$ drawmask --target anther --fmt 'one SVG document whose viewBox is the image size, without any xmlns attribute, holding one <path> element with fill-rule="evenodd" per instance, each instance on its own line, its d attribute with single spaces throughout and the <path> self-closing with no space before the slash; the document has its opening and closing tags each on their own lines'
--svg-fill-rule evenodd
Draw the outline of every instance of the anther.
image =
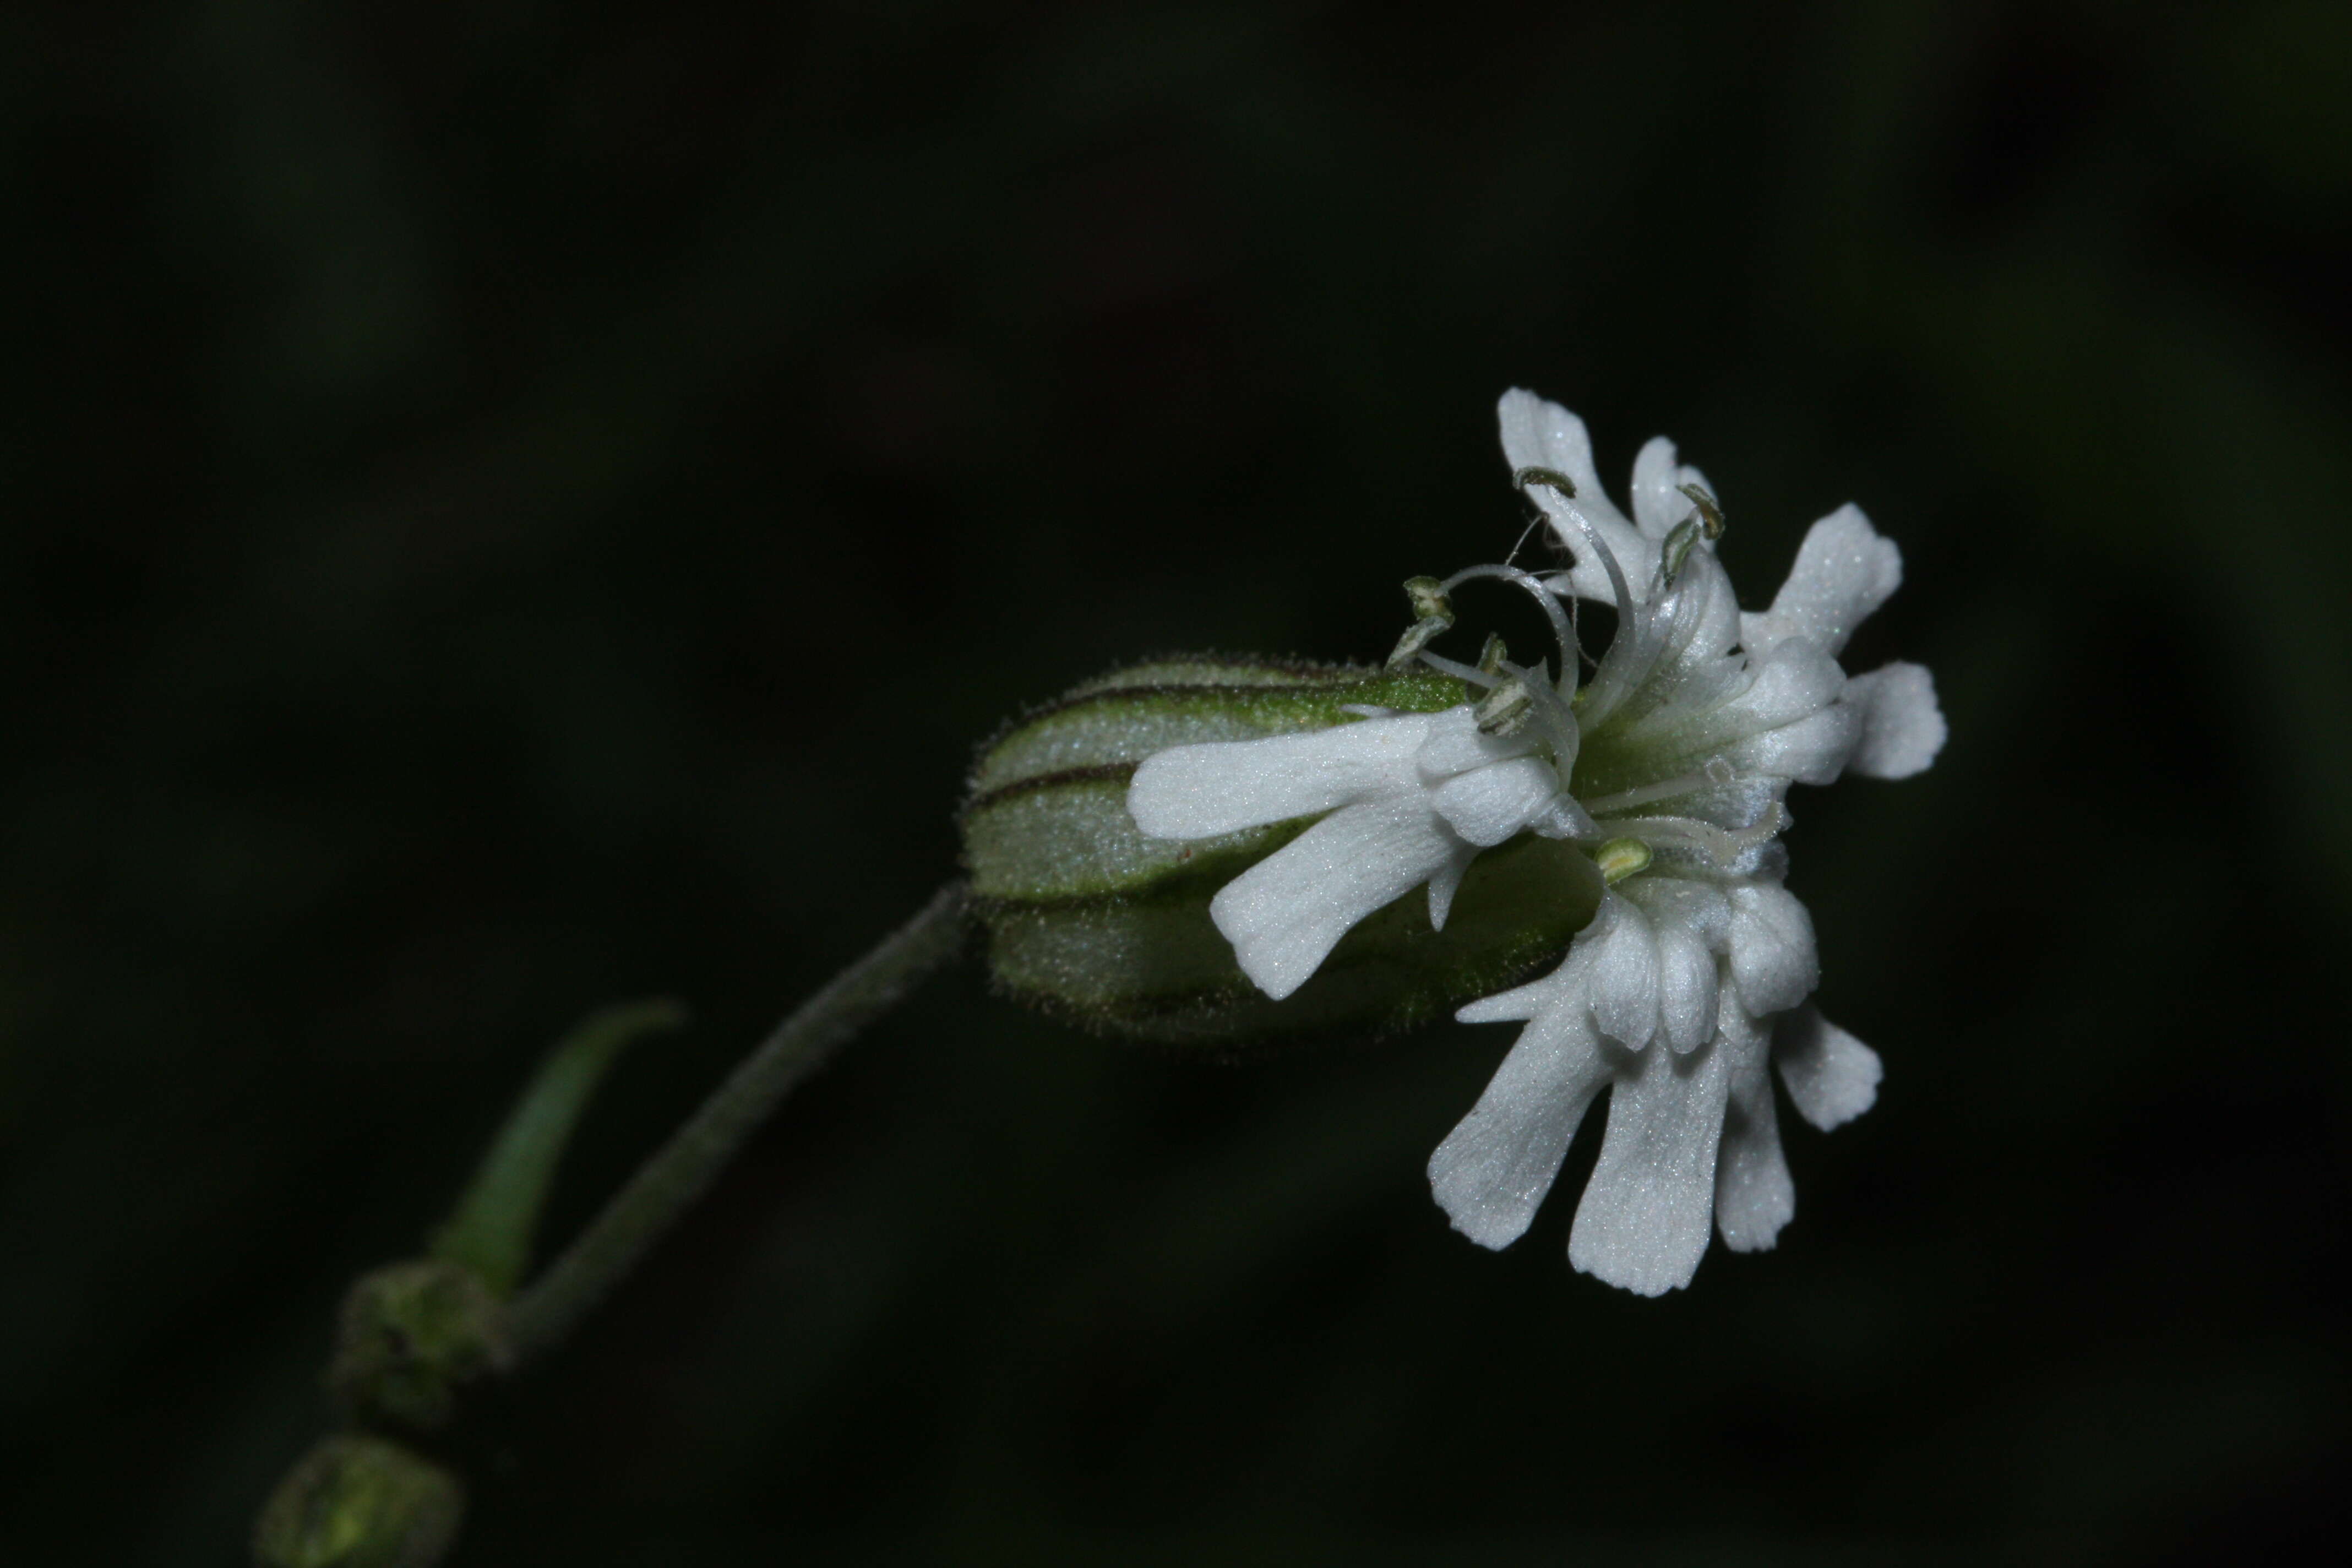
<svg viewBox="0 0 2352 1568">
<path fill-rule="evenodd" d="M 1574 499 L 1577 494 L 1575 484 L 1568 476 L 1555 469 L 1542 467 L 1529 467 L 1514 470 L 1514 483 L 1516 488 L 1524 490 L 1533 484 L 1540 484 L 1558 491 L 1569 499 Z"/>
<path fill-rule="evenodd" d="M 1389 669 L 1396 669 L 1412 663 L 1430 642 L 1454 625 L 1454 616 L 1444 584 L 1434 577 L 1418 576 L 1407 581 L 1403 586 L 1416 621 L 1402 636 L 1386 661 Z"/>
<path fill-rule="evenodd" d="M 1480 732 L 1493 737 L 1508 737 L 1524 729 L 1533 715 L 1534 700 L 1522 674 L 1515 671 L 1510 678 L 1482 699 L 1474 710 L 1474 719 Z"/>
<path fill-rule="evenodd" d="M 1639 838 L 1621 837 L 1605 842 L 1595 852 L 1595 861 L 1607 885 L 1612 886 L 1648 868 L 1653 859 L 1652 849 Z"/>
<path fill-rule="evenodd" d="M 1716 500 L 1704 487 L 1696 484 L 1685 483 L 1676 488 L 1694 503 L 1697 510 L 1706 538 L 1711 541 L 1720 538 L 1726 528 L 1726 519 Z"/>
</svg>

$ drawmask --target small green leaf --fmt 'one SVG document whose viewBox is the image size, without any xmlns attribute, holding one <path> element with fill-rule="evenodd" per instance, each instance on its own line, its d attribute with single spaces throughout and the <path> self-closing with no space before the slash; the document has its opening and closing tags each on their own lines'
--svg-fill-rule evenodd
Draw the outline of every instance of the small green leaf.
<svg viewBox="0 0 2352 1568">
<path fill-rule="evenodd" d="M 499 1297 L 511 1292 L 528 1268 L 536 1226 L 562 1152 L 601 1079 L 623 1048 L 646 1034 L 681 1027 L 688 1018 L 684 1005 L 666 998 L 609 1007 L 585 1019 L 549 1055 L 500 1131 L 447 1222 L 431 1237 L 430 1256 L 470 1268 Z"/>
</svg>

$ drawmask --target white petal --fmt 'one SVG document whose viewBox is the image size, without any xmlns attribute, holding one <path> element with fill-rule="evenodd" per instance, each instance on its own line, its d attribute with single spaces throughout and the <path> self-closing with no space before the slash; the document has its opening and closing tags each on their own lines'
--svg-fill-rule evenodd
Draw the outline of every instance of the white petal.
<svg viewBox="0 0 2352 1568">
<path fill-rule="evenodd" d="M 1601 837 L 1599 826 L 1588 812 L 1571 795 L 1562 793 L 1553 797 L 1540 815 L 1529 824 L 1531 830 L 1550 838 L 1585 840 Z"/>
<path fill-rule="evenodd" d="M 1549 764 L 1535 757 L 1522 757 L 1514 761 L 1472 770 L 1448 780 L 1430 793 L 1430 803 L 1465 841 L 1483 847 L 1497 845 L 1516 835 L 1542 815 L 1552 799 L 1562 793 L 1559 777 Z"/>
<path fill-rule="evenodd" d="M 1842 650 L 1856 626 L 1899 586 L 1902 574 L 1900 552 L 1895 542 L 1877 533 L 1860 509 L 1849 503 L 1814 523 L 1801 544 L 1792 571 L 1766 614 L 1745 616 L 1744 639 L 1752 653 L 1761 653 L 1789 637 L 1805 637 L 1833 655 Z"/>
<path fill-rule="evenodd" d="M 1545 468 L 1561 473 L 1573 482 L 1579 500 L 1608 505 L 1593 460 L 1589 437 L 1580 419 L 1570 411 L 1523 389 L 1512 389 L 1499 399 L 1497 409 L 1503 449 L 1514 474 L 1528 468 Z M 1547 494 L 1540 486 L 1529 493 Z"/>
<path fill-rule="evenodd" d="M 1729 1092 L 1716 1182 L 1716 1224 L 1727 1247 L 1738 1252 L 1769 1249 L 1795 1211 L 1793 1183 L 1782 1152 L 1769 1069 L 1769 1050 L 1765 1030 L 1743 1015 L 1726 1018 L 1725 1035 L 1717 1047 L 1730 1054 Z"/>
<path fill-rule="evenodd" d="M 1855 707 L 1862 715 L 1860 737 L 1848 767 L 1864 777 L 1902 779 L 1923 772 L 1935 759 L 1948 737 L 1948 727 L 1938 706 L 1930 671 L 1916 663 L 1896 662 L 1848 680 L 1841 702 Z"/>
<path fill-rule="evenodd" d="M 1128 795 L 1129 810 L 1146 837 L 1180 839 L 1205 837 L 1333 809 L 1383 787 L 1410 788 L 1415 783 L 1412 761 L 1438 715 L 1412 714 L 1349 723 L 1332 729 L 1254 740 L 1176 746 L 1152 754 L 1138 767 Z"/>
<path fill-rule="evenodd" d="M 1629 731 L 1646 716 L 1669 708 L 1674 711 L 1655 721 L 1671 729 L 1690 715 L 1710 713 L 1748 688 L 1747 658 L 1727 656 L 1737 643 L 1740 624 L 1736 596 L 1721 566 L 1710 552 L 1693 549 L 1669 589 L 1655 601 L 1636 642 L 1613 643 L 1594 684 L 1620 687 L 1623 694 L 1609 703 L 1605 714 L 1587 709 L 1587 721 Z M 1611 674 L 1612 663 L 1625 660 L 1617 674 Z"/>
<path fill-rule="evenodd" d="M 1716 960 L 1695 932 L 1681 925 L 1659 925 L 1661 1022 L 1671 1048 L 1684 1053 L 1696 1048 L 1709 1037 L 1717 1022 L 1718 986 Z"/>
<path fill-rule="evenodd" d="M 1451 905 L 1477 852 L 1476 846 L 1463 844 L 1455 847 L 1450 858 L 1433 873 L 1428 887 L 1430 921 L 1433 930 L 1442 931 L 1449 915 Z"/>
<path fill-rule="evenodd" d="M 1727 730 L 1750 733 L 1795 722 L 1830 705 L 1842 690 L 1845 679 L 1832 656 L 1816 646 L 1800 642 L 1779 647 L 1753 660 L 1755 679 L 1745 691 L 1717 711 L 1713 721 Z"/>
<path fill-rule="evenodd" d="M 1359 804 L 1335 813 L 1221 889 L 1211 902 L 1212 920 L 1234 948 L 1241 969 L 1270 996 L 1279 1001 L 1302 985 L 1345 933 L 1361 920 L 1437 874 L 1454 856 L 1458 841 L 1417 795 Z"/>
<path fill-rule="evenodd" d="M 1876 1054 L 1849 1033 L 1825 1019 L 1815 1007 L 1806 1006 L 1776 1020 L 1772 1051 L 1794 1104 L 1807 1121 L 1825 1131 L 1832 1129 L 1871 1109 L 1884 1069 Z"/>
<path fill-rule="evenodd" d="M 1474 1109 L 1434 1152 L 1427 1168 L 1433 1195 L 1457 1229 L 1481 1246 L 1499 1249 L 1522 1235 L 1554 1180 L 1585 1110 L 1608 1079 L 1607 1064 L 1575 1008 L 1555 1007 L 1538 1014 L 1519 1037 Z"/>
<path fill-rule="evenodd" d="M 1725 875 L 1733 879 L 1744 879 L 1777 884 L 1784 880 L 1789 870 L 1789 858 L 1785 843 L 1776 837 L 1754 846 L 1739 854 L 1730 867 L 1722 868 Z"/>
<path fill-rule="evenodd" d="M 1619 747 L 1639 748 L 1662 757 L 1703 755 L 1724 751 L 1744 739 L 1798 722 L 1831 706 L 1842 691 L 1846 679 L 1832 657 L 1811 642 L 1797 639 L 1776 644 L 1769 653 L 1752 659 L 1745 680 L 1727 699 L 1705 709 L 1691 701 L 1675 700 L 1627 725 L 1614 740 Z"/>
<path fill-rule="evenodd" d="M 1678 487 L 1691 483 L 1715 494 L 1697 468 L 1677 465 L 1675 443 L 1662 436 L 1651 438 L 1638 453 L 1633 468 L 1631 500 L 1633 519 L 1641 533 L 1661 541 L 1681 521 L 1696 513 L 1695 504 Z"/>
<path fill-rule="evenodd" d="M 1815 785 L 1832 784 L 1848 764 L 1863 734 L 1864 717 L 1862 710 L 1836 701 L 1792 723 L 1757 733 L 1723 747 L 1719 754 L 1744 774 L 1768 775 Z"/>
<path fill-rule="evenodd" d="M 1551 973 L 1516 989 L 1470 1004 L 1455 1013 L 1458 1022 L 1488 1022 L 1534 1018 L 1553 1011 L 1565 1011 L 1630 1049 L 1640 1050 L 1656 1031 L 1658 1002 L 1658 970 L 1655 940 L 1647 916 L 1621 892 L 1614 889 L 1605 892 L 1592 920 L 1574 938 L 1566 959 Z"/>
<path fill-rule="evenodd" d="M 1576 988 L 1563 983 L 1560 971 L 1555 970 L 1552 973 L 1459 1007 L 1454 1016 L 1458 1023 L 1521 1022 L 1530 1020 L 1558 1005 Z"/>
<path fill-rule="evenodd" d="M 1504 451 L 1514 472 L 1531 467 L 1549 468 L 1568 477 L 1575 487 L 1574 509 L 1586 518 L 1618 561 L 1636 595 L 1644 593 L 1658 560 L 1657 542 L 1646 539 L 1609 500 L 1595 468 L 1586 428 L 1572 412 L 1517 388 L 1504 395 L 1497 407 Z M 1549 487 L 1535 484 L 1525 492 L 1545 514 L 1577 562 L 1569 578 L 1573 593 L 1607 602 L 1614 597 L 1607 574 L 1580 528 L 1570 521 L 1570 503 Z"/>
<path fill-rule="evenodd" d="M 1819 981 L 1818 953 L 1809 913 L 1800 900 L 1779 885 L 1749 881 L 1728 889 L 1732 911 L 1729 950 L 1733 977 L 1741 1004 L 1751 1016 L 1762 1017 L 1794 1007 L 1813 991 Z"/>
<path fill-rule="evenodd" d="M 1488 736 L 1478 729 L 1474 708 L 1465 704 L 1432 715 L 1429 731 L 1415 754 L 1416 770 L 1423 783 L 1434 784 L 1460 773 L 1528 756 L 1537 749 L 1538 738 L 1533 727 L 1515 737 Z"/>
<path fill-rule="evenodd" d="M 1564 505 L 1544 507 L 1557 538 L 1575 557 L 1567 574 L 1550 579 L 1547 584 L 1555 594 L 1563 592 L 1604 604 L 1613 604 L 1616 595 L 1605 567 L 1582 530 L 1568 520 Z M 1630 591 L 1638 602 L 1645 598 L 1658 566 L 1659 546 L 1643 539 L 1632 526 L 1588 508 L 1585 513 L 1626 576 Z M 1539 500 L 1542 492 L 1531 491 Z"/>
<path fill-rule="evenodd" d="M 1622 890 L 1650 914 L 1659 952 L 1661 1026 L 1672 1049 L 1687 1052 L 1708 1041 L 1717 1031 L 1719 984 L 1717 954 L 1728 944 L 1729 906 L 1720 890 L 1695 880 L 1644 875 L 1627 883 Z"/>
<path fill-rule="evenodd" d="M 1640 903 L 1662 927 L 1669 921 L 1690 929 L 1701 939 L 1709 952 L 1721 952 L 1728 950 L 1731 908 L 1724 889 L 1709 881 L 1653 873 L 1626 882 L 1617 892 Z"/>
<path fill-rule="evenodd" d="M 1613 1087 L 1603 1148 L 1572 1226 L 1569 1253 L 1574 1267 L 1640 1295 L 1654 1296 L 1688 1284 L 1707 1244 L 1728 1079 L 1726 1053 L 1711 1048 L 1687 1054 L 1646 1050 L 1634 1058 L 1634 1071 L 1619 1075 Z"/>
<path fill-rule="evenodd" d="M 1572 945 L 1568 965 L 1583 965 L 1593 1023 L 1601 1034 L 1633 1050 L 1642 1050 L 1656 1032 L 1659 1015 L 1660 963 L 1657 941 L 1651 921 L 1640 906 L 1618 894 L 1606 894 L 1593 921 Z"/>
</svg>

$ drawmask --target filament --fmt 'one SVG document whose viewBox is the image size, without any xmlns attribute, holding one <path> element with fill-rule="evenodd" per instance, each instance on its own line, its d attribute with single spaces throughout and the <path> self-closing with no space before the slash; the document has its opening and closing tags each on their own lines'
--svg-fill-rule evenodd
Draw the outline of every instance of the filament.
<svg viewBox="0 0 2352 1568">
<path fill-rule="evenodd" d="M 1693 818 L 1668 816 L 1625 818 L 1604 824 L 1607 828 L 1654 845 L 1683 845 L 1702 850 L 1720 868 L 1727 869 L 1741 852 L 1770 838 L 1783 826 L 1784 817 L 1780 803 L 1774 802 L 1757 824 L 1746 829 L 1729 830 Z"/>
<path fill-rule="evenodd" d="M 1522 569 L 1506 564 L 1483 564 L 1465 568 L 1445 580 L 1441 590 L 1449 593 L 1461 583 L 1477 578 L 1495 578 L 1513 583 L 1533 596 L 1545 614 L 1562 654 L 1562 681 L 1571 681 L 1580 648 L 1567 614 L 1538 578 Z"/>
</svg>

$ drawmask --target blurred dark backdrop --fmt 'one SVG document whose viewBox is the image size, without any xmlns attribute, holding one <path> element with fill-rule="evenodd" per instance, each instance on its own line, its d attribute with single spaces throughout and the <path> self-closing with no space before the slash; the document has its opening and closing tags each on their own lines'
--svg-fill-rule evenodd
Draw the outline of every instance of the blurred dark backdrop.
<svg viewBox="0 0 2352 1568">
<path fill-rule="evenodd" d="M 2193 1562 L 2305 1556 L 2346 1527 L 2347 920 L 2352 347 L 2352 14 L 2337 5 L 1352 5 L 231 4 L 18 9 L 0 22 L 9 401 L 0 466 L 0 1553 L 13 1562 L 235 1563 L 255 1502 L 317 1431 L 331 1308 L 352 1271 L 414 1248 L 541 1049 L 593 1005 L 669 991 L 698 1024 L 627 1061 L 569 1165 L 554 1223 L 572 1226 L 751 1039 L 947 876 L 968 750 L 1004 715 L 1112 662 L 1177 647 L 1376 657 L 1402 626 L 1401 579 L 1500 553 L 1517 529 L 1490 413 L 1506 385 L 1531 384 L 1587 415 L 1612 483 L 1660 430 L 1720 487 L 1734 578 L 1760 604 L 1810 519 L 1851 497 L 1903 544 L 1910 580 L 1855 650 L 1935 668 L 1954 740 L 1925 779 L 1799 795 L 1793 881 L 1820 923 L 1827 1008 L 1886 1058 L 1878 1109 L 1830 1139 L 1790 1124 L 1801 1213 L 1773 1255 L 1711 1255 L 1687 1294 L 1633 1300 L 1569 1271 L 1564 1201 L 1500 1257 L 1449 1233 L 1421 1171 L 1509 1038 L 1464 1027 L 1236 1068 L 1094 1041 L 992 1000 L 970 967 L 934 986 L 790 1105 L 703 1211 L 563 1356 L 488 1408 L 462 1447 L 477 1494 L 461 1563 L 990 1561 Z"/>
</svg>

